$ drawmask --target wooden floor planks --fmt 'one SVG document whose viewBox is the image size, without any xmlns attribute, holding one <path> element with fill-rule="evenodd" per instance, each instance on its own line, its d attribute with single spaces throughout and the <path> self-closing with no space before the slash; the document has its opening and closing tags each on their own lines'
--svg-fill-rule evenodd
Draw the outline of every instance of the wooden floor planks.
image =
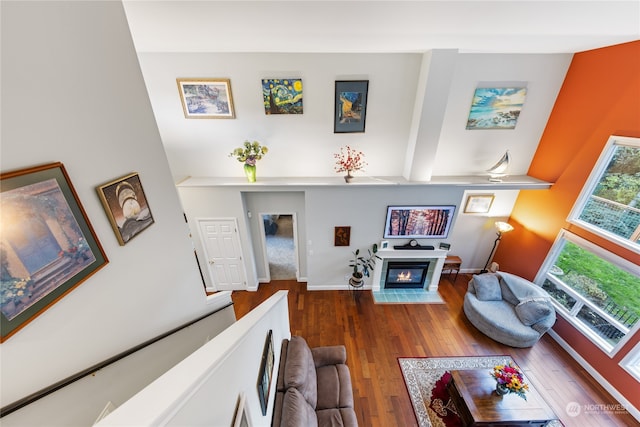
<svg viewBox="0 0 640 427">
<path fill-rule="evenodd" d="M 510 354 L 567 427 L 578 426 L 640 426 L 638 422 L 628 414 L 619 414 L 602 411 L 597 413 L 581 414 L 574 417 L 567 414 L 566 407 L 571 401 L 580 404 L 613 404 L 618 403 L 547 334 L 533 347 L 526 349 L 516 349 L 499 344 L 480 333 L 468 321 L 461 310 L 468 276 L 461 274 L 455 285 L 443 277 L 439 290 L 446 304 L 402 304 L 394 305 L 374 304 L 370 291 L 306 291 L 306 284 L 293 281 L 277 281 L 267 284 L 261 284 L 257 292 L 235 291 L 232 296 L 237 318 L 244 315 L 278 290 L 289 290 L 291 334 L 304 336 L 310 346 L 341 344 L 346 345 L 353 383 L 356 411 L 360 427 L 411 427 L 417 424 L 398 364 L 397 357 L 432 357 Z"/>
</svg>

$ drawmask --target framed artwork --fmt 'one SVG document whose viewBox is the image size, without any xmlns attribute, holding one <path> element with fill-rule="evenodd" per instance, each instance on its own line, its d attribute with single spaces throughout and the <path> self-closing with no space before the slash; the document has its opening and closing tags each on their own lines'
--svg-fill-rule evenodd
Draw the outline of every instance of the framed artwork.
<svg viewBox="0 0 640 427">
<path fill-rule="evenodd" d="M 178 78 L 177 82 L 185 118 L 192 119 L 234 119 L 235 115 L 230 82 L 230 79 L 198 79 Z"/>
<path fill-rule="evenodd" d="M 66 295 L 109 262 L 80 202 L 62 163 L 53 163 L 36 167 L 1 174 L 0 219 L 2 230 L 0 237 L 0 248 L 2 268 L 0 295 L 1 328 L 1 343 L 8 338 Z"/>
<path fill-rule="evenodd" d="M 509 88 L 477 88 L 474 94 L 470 111 L 466 127 L 467 130 L 484 129 L 514 129 L 516 125 L 523 106 L 527 90 L 527 87 L 513 87 Z"/>
<path fill-rule="evenodd" d="M 263 101 L 265 110 L 265 114 L 269 115 L 274 114 L 303 114 L 303 88 L 301 79 L 263 79 L 262 83 Z"/>
<path fill-rule="evenodd" d="M 335 103 L 334 126 L 334 133 L 348 133 L 365 132 L 366 111 L 368 95 L 368 79 L 361 81 L 335 81 Z"/>
<path fill-rule="evenodd" d="M 464 213 L 488 213 L 495 197 L 494 195 L 469 195 L 465 204 Z"/>
<path fill-rule="evenodd" d="M 241 393 L 238 405 L 234 419 L 233 427 L 251 427 L 252 425 L 250 421 L 248 409 L 247 404 L 246 394 Z"/>
<path fill-rule="evenodd" d="M 266 415 L 269 395 L 275 361 L 275 356 L 272 330 L 269 330 L 267 336 L 264 347 L 262 356 L 257 388 L 258 390 L 258 394 L 263 415 Z"/>
<path fill-rule="evenodd" d="M 383 238 L 409 238 L 413 239 L 424 238 L 446 238 L 453 220 L 453 215 L 455 211 L 455 206 L 388 206 Z"/>
<path fill-rule="evenodd" d="M 382 240 L 380 244 L 380 250 L 388 250 L 389 248 L 389 242 L 385 240 Z"/>
<path fill-rule="evenodd" d="M 334 246 L 350 246 L 350 226 L 336 226 L 334 232 Z"/>
<path fill-rule="evenodd" d="M 143 188 L 139 177 L 137 173 L 132 174 L 122 177 L 98 187 L 97 191 L 120 245 L 124 245 L 141 232 L 150 226 L 154 221 L 152 214 L 145 196 Z"/>
</svg>

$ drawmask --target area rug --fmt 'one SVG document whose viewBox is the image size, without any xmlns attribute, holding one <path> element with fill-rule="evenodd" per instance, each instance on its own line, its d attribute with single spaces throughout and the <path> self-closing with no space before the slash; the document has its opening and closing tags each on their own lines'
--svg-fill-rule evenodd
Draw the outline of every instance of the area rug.
<svg viewBox="0 0 640 427">
<path fill-rule="evenodd" d="M 398 358 L 399 365 L 409 394 L 419 427 L 456 427 L 463 426 L 457 410 L 445 386 L 449 380 L 451 370 L 477 369 L 487 368 L 487 376 L 492 368 L 499 364 L 506 364 L 514 360 L 509 356 L 502 355 L 498 356 L 456 357 L 434 358 Z M 553 420 L 548 426 L 561 427 L 562 423 Z"/>
</svg>

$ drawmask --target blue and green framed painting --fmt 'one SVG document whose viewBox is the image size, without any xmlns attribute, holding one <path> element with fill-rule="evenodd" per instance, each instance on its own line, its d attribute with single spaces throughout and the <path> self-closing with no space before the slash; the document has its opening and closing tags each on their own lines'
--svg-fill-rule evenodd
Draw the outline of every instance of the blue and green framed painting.
<svg viewBox="0 0 640 427">
<path fill-rule="evenodd" d="M 303 114 L 303 92 L 302 79 L 263 79 L 262 81 L 263 103 L 264 101 L 265 114 L 269 115 L 276 114 Z"/>
<path fill-rule="evenodd" d="M 526 87 L 486 88 L 476 88 L 474 95 L 466 127 L 467 130 L 491 129 L 515 129 L 519 117 L 525 100 L 527 89 Z"/>
</svg>

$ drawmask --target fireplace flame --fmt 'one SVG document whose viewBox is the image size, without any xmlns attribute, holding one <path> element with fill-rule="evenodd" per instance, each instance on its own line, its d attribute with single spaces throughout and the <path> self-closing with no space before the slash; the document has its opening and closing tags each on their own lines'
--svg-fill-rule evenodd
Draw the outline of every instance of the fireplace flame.
<svg viewBox="0 0 640 427">
<path fill-rule="evenodd" d="M 398 274 L 397 279 L 398 282 L 407 282 L 411 281 L 411 272 L 409 271 L 407 272 L 402 272 Z"/>
</svg>

